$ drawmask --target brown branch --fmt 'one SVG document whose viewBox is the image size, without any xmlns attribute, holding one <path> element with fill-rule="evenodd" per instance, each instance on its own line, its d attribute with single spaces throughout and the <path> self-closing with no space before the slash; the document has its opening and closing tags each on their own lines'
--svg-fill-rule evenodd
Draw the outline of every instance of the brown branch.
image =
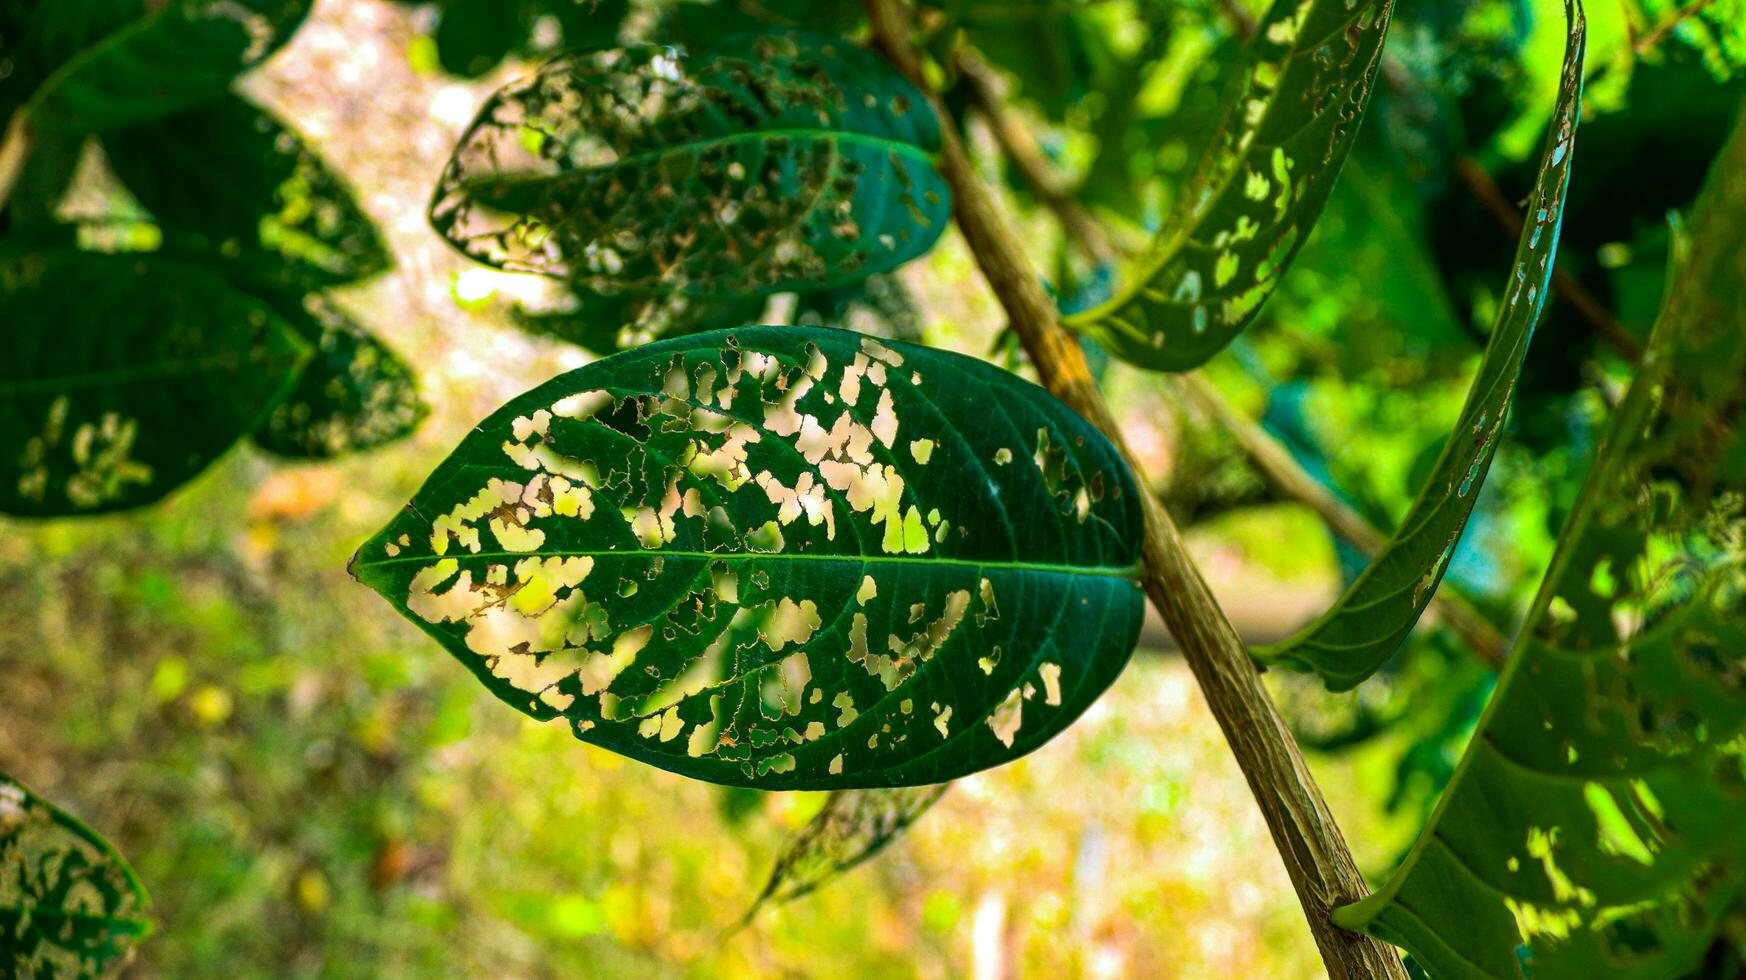
<svg viewBox="0 0 1746 980">
<path fill-rule="evenodd" d="M 1561 266 L 1554 266 L 1552 285 L 1555 294 L 1570 305 L 1614 349 L 1629 360 L 1641 360 L 1644 347 L 1611 314 L 1606 307 Z M 1518 239 L 1522 231 L 1524 218 L 1518 207 L 1507 198 L 1484 167 L 1471 156 L 1463 155 L 1457 158 L 1455 166 L 1457 176 L 1511 239 Z"/>
<path fill-rule="evenodd" d="M 22 109 L 13 115 L 0 142 L 0 209 L 4 208 L 9 200 L 24 169 L 32 148 L 32 136 L 26 121 L 26 113 Z"/>
<path fill-rule="evenodd" d="M 959 49 L 955 59 L 955 66 L 973 105 L 985 121 L 1001 150 L 1042 203 L 1054 213 L 1071 239 L 1093 259 L 1102 263 L 1114 263 L 1120 254 L 1103 227 L 1061 183 L 1038 143 L 1006 107 L 997 74 L 975 52 Z"/>
<path fill-rule="evenodd" d="M 1700 12 L 1714 0 L 1693 0 L 1668 17 L 1663 23 L 1632 43 L 1632 55 L 1644 55 L 1664 41 L 1681 22 Z"/>
<path fill-rule="evenodd" d="M 1309 506 L 1335 533 L 1372 558 L 1386 546 L 1388 537 L 1303 469 L 1289 451 L 1257 424 L 1235 408 L 1212 383 L 1197 373 L 1179 375 L 1176 384 L 1183 397 L 1227 431 L 1276 493 Z M 1501 668 L 1509 648 L 1506 639 L 1483 615 L 1445 584 L 1431 599 L 1431 613 L 1459 637 L 1471 650 L 1494 669 Z"/>
<path fill-rule="evenodd" d="M 1288 729 L 1261 682 L 1260 673 L 1187 554 L 1177 529 L 1150 494 L 1146 494 L 1143 586 L 1177 640 L 1259 804 L 1295 888 L 1332 979 L 1406 978 L 1400 956 L 1388 945 L 1332 925 L 1330 909 L 1364 895 L 1368 891 L 1345 842 Z M 1046 388 L 1105 432 L 1134 461 L 1074 338 L 1066 332 L 1007 221 L 977 176 L 949 116 L 930 92 L 943 124 L 941 170 L 954 194 L 954 215 L 975 259 L 1004 309 Z M 907 9 L 902 0 L 865 0 L 876 45 L 892 63 L 926 91 L 931 89 L 910 44 Z"/>
</svg>

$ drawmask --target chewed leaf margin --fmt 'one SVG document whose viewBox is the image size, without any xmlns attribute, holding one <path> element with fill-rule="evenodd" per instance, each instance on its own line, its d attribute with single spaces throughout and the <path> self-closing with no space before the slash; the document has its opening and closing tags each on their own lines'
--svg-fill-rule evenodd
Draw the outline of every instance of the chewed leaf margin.
<svg viewBox="0 0 1746 980">
<path fill-rule="evenodd" d="M 493 95 L 460 141 L 430 204 L 431 225 L 464 255 L 499 268 L 554 276 L 599 294 L 687 294 L 720 298 L 831 288 L 887 271 L 927 252 L 947 225 L 950 191 L 933 165 L 940 148 L 940 126 L 927 100 L 884 62 L 841 38 L 787 32 L 727 39 L 700 51 L 647 46 L 565 55 Z"/>
<path fill-rule="evenodd" d="M 1248 46 L 1244 79 L 1226 102 L 1223 120 L 1173 214 L 1128 282 L 1110 301 L 1067 318 L 1069 328 L 1089 333 L 1117 357 L 1153 371 L 1185 371 L 1202 365 L 1247 326 L 1276 287 L 1322 211 L 1350 148 L 1371 95 L 1394 0 L 1274 0 Z"/>
<path fill-rule="evenodd" d="M 1395 533 L 1357 579 L 1325 614 L 1284 642 L 1254 651 L 1260 661 L 1318 672 L 1332 690 L 1348 690 L 1370 676 L 1398 650 L 1431 601 L 1471 515 L 1491 466 L 1532 335 L 1549 298 L 1581 104 L 1586 28 L 1581 4 L 1567 2 L 1568 29 L 1560 93 L 1543 149 L 1532 200 L 1492 332 L 1456 426 L 1420 492 Z"/>
<path fill-rule="evenodd" d="M 698 779 L 768 789 L 830 789 L 935 784 L 1021 756 L 1061 731 L 1115 678 L 1136 643 L 1144 604 L 1137 582 L 1140 500 L 1119 453 L 1102 435 L 1042 390 L 972 358 L 835 330 L 753 327 L 668 340 L 599 361 L 528 392 L 479 425 L 399 516 L 358 551 L 352 573 L 450 650 L 502 699 L 538 719 L 567 718 L 581 739 Z"/>
</svg>

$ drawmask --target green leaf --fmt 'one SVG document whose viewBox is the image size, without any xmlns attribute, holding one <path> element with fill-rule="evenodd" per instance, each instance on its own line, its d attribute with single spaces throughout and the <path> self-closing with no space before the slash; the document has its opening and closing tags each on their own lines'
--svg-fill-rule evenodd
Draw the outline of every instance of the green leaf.
<svg viewBox="0 0 1746 980">
<path fill-rule="evenodd" d="M 310 0 L 55 0 L 38 4 L 29 16 L 19 42 L 31 69 L 22 80 L 39 84 L 26 106 L 33 126 L 40 129 L 73 132 L 101 131 L 153 119 L 192 106 L 225 92 L 238 75 L 263 61 L 289 39 L 309 12 Z"/>
<path fill-rule="evenodd" d="M 7 324 L 0 361 L 0 480 L 0 512 L 28 516 L 68 516 L 121 510 L 154 502 L 202 471 L 260 419 L 291 385 L 308 349 L 270 305 L 237 291 L 213 271 L 148 254 L 112 255 L 63 249 L 0 259 L 0 323 Z"/>
<path fill-rule="evenodd" d="M 1090 333 L 1115 356 L 1152 370 L 1183 371 L 1202 365 L 1249 324 L 1308 235 L 1329 196 L 1369 99 L 1394 0 L 1275 0 L 1250 43 L 1243 81 L 1226 104 L 1225 116 L 1197 172 L 1184 188 L 1174 217 L 1167 222 L 1132 278 L 1110 301 L 1067 319 L 1069 327 Z"/>
<path fill-rule="evenodd" d="M 1689 249 L 1677 268 L 1640 372 L 1618 410 L 1490 705 L 1430 825 L 1387 885 L 1368 899 L 1336 910 L 1335 922 L 1403 946 L 1437 977 L 1639 978 L 1688 976 L 1704 956 L 1720 914 L 1742 894 L 1746 871 L 1740 816 L 1746 802 L 1746 499 L 1746 257 L 1738 242 L 1746 211 L 1746 126 L 1738 126 L 1694 208 Z"/>
<path fill-rule="evenodd" d="M 765 887 L 743 919 L 748 921 L 767 905 L 785 903 L 804 896 L 838 876 L 875 857 L 900 836 L 947 792 L 950 783 L 915 787 L 837 790 L 830 795 L 821 811 L 784 845 Z"/>
<path fill-rule="evenodd" d="M 697 779 L 769 789 L 826 789 L 934 784 L 1020 757 L 1062 730 L 1116 677 L 1135 645 L 1144 607 L 1137 576 L 1141 500 L 1119 454 L 1100 433 L 1042 390 L 972 358 L 835 330 L 753 327 L 664 341 L 589 364 L 518 397 L 474 429 L 406 507 L 353 557 L 352 572 L 463 661 L 499 697 L 539 720 L 565 717 L 583 740 Z"/>
<path fill-rule="evenodd" d="M 73 817 L 39 797 L 8 776 L 0 772 L 0 970 L 10 977 L 75 978 L 102 976 L 127 959 L 133 946 L 152 932 L 148 898 L 135 873 L 115 848 Z"/>
<path fill-rule="evenodd" d="M 450 0 L 441 9 L 434 36 L 440 63 L 444 71 L 464 78 L 476 78 L 490 71 L 527 38 L 524 5 L 510 0 Z"/>
<path fill-rule="evenodd" d="M 1255 651 L 1259 660 L 1319 672 L 1332 690 L 1346 690 L 1366 679 L 1399 648 L 1431 600 L 1469 518 L 1491 464 L 1533 331 L 1548 297 L 1573 155 L 1573 143 L 1580 107 L 1586 27 L 1580 5 L 1571 7 L 1560 94 L 1545 145 L 1532 201 L 1493 330 L 1461 414 L 1430 475 L 1393 537 L 1328 612 L 1284 643 Z"/>
<path fill-rule="evenodd" d="M 687 54 L 674 48 L 642 47 L 562 57 L 493 96 L 463 138 L 431 202 L 432 225 L 466 255 L 496 267 L 561 277 L 595 293 L 742 295 L 826 288 L 887 271 L 926 252 L 947 225 L 948 190 L 933 165 L 941 134 L 926 99 L 882 61 L 846 41 L 796 33 L 730 40 L 714 53 Z"/>
<path fill-rule="evenodd" d="M 237 96 L 228 95 L 167 118 L 106 133 L 103 141 L 111 167 L 142 205 L 164 225 L 209 238 L 224 252 L 244 248 L 270 253 L 308 268 L 312 277 L 326 284 L 352 282 L 387 270 L 392 260 L 377 229 L 355 200 L 351 190 L 293 130 L 267 112 Z"/>
<path fill-rule="evenodd" d="M 419 394 L 415 375 L 403 361 L 325 296 L 314 295 L 276 305 L 289 324 L 316 349 L 300 373 L 294 388 L 252 433 L 252 439 L 259 447 L 285 457 L 319 459 L 376 448 L 406 437 L 414 431 L 430 411 Z"/>
</svg>

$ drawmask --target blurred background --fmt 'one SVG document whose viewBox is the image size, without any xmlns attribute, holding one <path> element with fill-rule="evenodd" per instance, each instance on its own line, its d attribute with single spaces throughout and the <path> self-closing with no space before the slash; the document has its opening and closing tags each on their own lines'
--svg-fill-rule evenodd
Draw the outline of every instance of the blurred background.
<svg viewBox="0 0 1746 980">
<path fill-rule="evenodd" d="M 820 809 L 823 795 L 720 789 L 632 763 L 521 717 L 345 572 L 346 560 L 478 420 L 514 395 L 595 355 L 517 324 L 516 308 L 554 303 L 548 284 L 470 264 L 428 228 L 424 210 L 452 146 L 486 96 L 581 30 L 535 2 L 517 8 L 518 29 L 494 41 L 478 4 L 323 0 L 289 45 L 240 84 L 249 97 L 292 123 L 352 189 L 394 253 L 393 271 L 333 296 L 415 369 L 432 414 L 408 441 L 329 462 L 291 464 L 244 445 L 159 507 L 122 517 L 0 525 L 0 767 L 100 828 L 130 858 L 152 893 L 161 928 L 129 969 L 134 976 L 1313 977 L 1320 962 L 1261 818 L 1188 671 L 1155 623 L 1122 679 L 1071 731 L 1024 760 L 962 781 L 883 857 L 728 934 L 760 889 L 782 842 Z M 1205 372 L 1351 506 L 1387 530 L 1408 506 L 1458 412 L 1513 249 L 1464 167 L 1472 163 L 1507 203 L 1524 197 L 1552 96 L 1564 22 L 1557 4 L 1470 0 L 1397 10 L 1390 72 L 1326 216 L 1263 321 Z M 1017 120 L 1119 238 L 1155 226 L 1211 124 L 1245 11 L 1239 2 L 1014 4 L 975 38 L 1006 84 Z M 1590 92 L 1566 231 L 1568 269 L 1619 330 L 1641 338 L 1659 295 L 1667 210 L 1689 202 L 1741 90 L 1746 3 L 1721 0 L 1654 37 L 1676 5 L 1633 0 L 1590 9 Z M 1229 437 L 1156 380 L 1112 364 L 1105 380 L 1134 444 L 1226 606 L 1251 641 L 1276 640 L 1326 607 L 1363 558 L 1330 537 L 1311 510 L 1270 490 Z M 1393 665 L 1354 694 L 1334 699 L 1303 678 L 1270 676 L 1366 873 L 1382 876 L 1410 843 L 1488 694 L 1491 674 L 1457 640 L 1427 624 Z M 1449 577 L 1503 628 L 1535 584 L 1623 364 L 1564 297 L 1537 338 L 1515 420 Z M 849 311 L 850 325 L 1012 362 L 998 308 L 951 232 L 937 249 Z M 1067 305 L 1092 303 L 1112 275 L 1075 255 L 1029 187 L 995 163 L 991 130 L 972 119 L 971 136 Z M 109 215 L 130 205 L 90 150 L 62 211 L 69 217 Z M 606 39 L 649 29 L 634 3 Z M 789 298 L 763 314 L 778 323 L 803 314 Z"/>
</svg>

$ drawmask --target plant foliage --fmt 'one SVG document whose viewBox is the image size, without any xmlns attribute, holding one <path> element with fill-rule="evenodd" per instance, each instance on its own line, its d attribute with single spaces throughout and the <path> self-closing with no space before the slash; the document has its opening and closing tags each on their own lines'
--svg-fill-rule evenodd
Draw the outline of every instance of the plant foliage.
<svg viewBox="0 0 1746 980">
<path fill-rule="evenodd" d="M 1042 391 L 974 359 L 828 329 L 747 328 L 655 343 L 576 370 L 515 399 L 478 426 L 397 518 L 360 548 L 352 572 L 455 654 L 499 697 L 538 719 L 565 717 L 582 740 L 703 780 L 773 789 L 903 786 L 941 782 L 1024 755 L 1064 728 L 1115 678 L 1136 641 L 1143 601 L 1136 581 L 1141 503 L 1119 454 L 1101 434 Z"/>
<path fill-rule="evenodd" d="M 11 977 L 79 979 L 104 975 L 130 955 L 132 946 L 152 932 L 148 897 L 130 866 L 113 847 L 75 818 L 37 796 L 5 774 L 0 774 L 0 971 Z"/>
</svg>

